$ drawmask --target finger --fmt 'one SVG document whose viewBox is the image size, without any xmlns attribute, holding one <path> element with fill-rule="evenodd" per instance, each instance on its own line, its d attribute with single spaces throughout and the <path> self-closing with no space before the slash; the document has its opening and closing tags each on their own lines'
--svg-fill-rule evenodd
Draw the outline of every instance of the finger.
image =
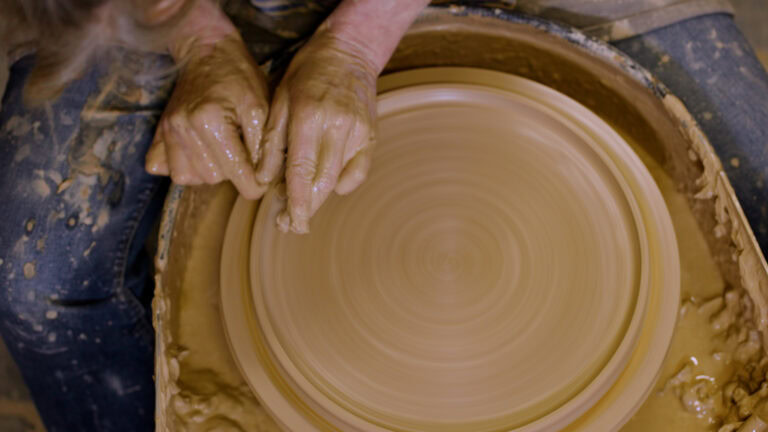
<svg viewBox="0 0 768 432">
<path fill-rule="evenodd" d="M 263 184 L 267 184 L 277 177 L 282 166 L 287 142 L 287 129 L 289 110 L 288 93 L 278 88 L 269 115 L 267 122 L 263 141 L 261 158 L 257 166 L 256 172 L 257 180 Z"/>
<path fill-rule="evenodd" d="M 337 124 L 326 130 L 325 136 L 318 159 L 317 170 L 313 184 L 312 193 L 312 204 L 310 218 L 327 198 L 336 185 L 343 166 L 344 152 L 345 146 L 349 144 L 350 129 L 347 122 L 341 119 L 342 124 Z"/>
<path fill-rule="evenodd" d="M 176 137 L 176 141 L 182 144 L 182 148 L 187 159 L 201 181 L 208 184 L 214 184 L 222 181 L 221 169 L 209 150 L 193 128 L 187 122 L 183 122 L 188 126 L 184 127 L 177 126 L 172 128 L 172 133 Z"/>
<path fill-rule="evenodd" d="M 297 233 L 305 233 L 309 231 L 308 222 L 311 212 L 313 182 L 315 177 L 320 136 L 322 128 L 322 123 L 314 109 L 303 109 L 290 118 L 288 128 L 288 150 L 286 172 L 286 180 L 288 200 L 287 212 L 290 218 L 290 229 Z"/>
<path fill-rule="evenodd" d="M 145 156 L 145 169 L 149 174 L 156 175 L 162 175 L 166 176 L 169 175 L 169 170 L 165 146 L 162 136 L 162 131 L 158 128 L 152 143 Z"/>
<path fill-rule="evenodd" d="M 165 145 L 170 174 L 173 182 L 182 185 L 197 185 L 202 183 L 202 181 L 195 172 L 183 151 L 183 145 L 177 142 L 174 137 L 169 135 Z"/>
<path fill-rule="evenodd" d="M 364 180 L 370 167 L 372 152 L 375 142 L 375 136 L 371 129 L 370 122 L 358 122 L 353 129 L 347 149 L 353 152 L 349 155 L 345 155 L 344 166 L 335 189 L 336 193 L 342 195 L 350 193 L 360 185 Z"/>
<path fill-rule="evenodd" d="M 249 154 L 251 165 L 255 167 L 262 157 L 262 151 L 261 147 L 262 141 L 262 134 L 264 129 L 267 109 L 254 105 L 253 105 L 238 111 L 244 142 Z"/>
<path fill-rule="evenodd" d="M 261 185 L 256 181 L 254 169 L 247 154 L 236 127 L 230 123 L 218 122 L 202 128 L 198 128 L 197 132 L 217 162 L 222 171 L 222 175 L 231 180 L 241 195 L 248 199 L 252 200 L 260 198 L 266 190 L 266 186 Z"/>
<path fill-rule="evenodd" d="M 344 195 L 352 192 L 364 181 L 370 168 L 372 156 L 373 145 L 371 144 L 362 149 L 346 164 L 341 173 L 335 188 L 335 192 L 341 195 Z"/>
</svg>

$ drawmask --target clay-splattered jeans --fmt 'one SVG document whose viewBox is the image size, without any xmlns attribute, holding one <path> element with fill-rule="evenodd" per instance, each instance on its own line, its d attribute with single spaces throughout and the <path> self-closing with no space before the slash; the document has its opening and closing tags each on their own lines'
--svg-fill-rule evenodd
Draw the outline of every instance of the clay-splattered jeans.
<svg viewBox="0 0 768 432">
<path fill-rule="evenodd" d="M 144 173 L 144 156 L 172 86 L 170 59 L 159 56 L 114 52 L 98 59 L 98 65 L 70 86 L 52 103 L 31 110 L 22 104 L 22 88 L 34 59 L 26 57 L 13 66 L 0 113 L 0 314 L 0 333 L 21 371 L 48 432 L 147 432 L 154 429 L 153 334 L 150 303 L 153 292 L 151 259 L 145 249 L 145 242 L 161 210 L 168 180 Z M 255 57 L 261 61 L 296 44 L 317 26 L 339 0 L 321 0 L 306 8 L 310 2 L 293 2 L 290 9 L 270 0 L 262 11 L 238 0 L 225 10 L 241 27 Z M 288 38 L 276 33 L 277 28 L 292 29 Z"/>
<path fill-rule="evenodd" d="M 169 93 L 171 80 L 161 74 L 169 72 L 170 62 L 159 56 L 127 56 L 118 61 L 101 60 L 101 64 L 66 90 L 54 103 L 28 110 L 21 102 L 22 86 L 33 59 L 24 58 L 13 67 L 0 119 L 0 333 L 18 364 L 49 431 L 150 431 L 154 428 L 153 339 L 149 304 L 152 294 L 150 259 L 144 244 L 162 205 L 167 180 L 144 173 L 143 161 L 157 121 Z"/>
</svg>

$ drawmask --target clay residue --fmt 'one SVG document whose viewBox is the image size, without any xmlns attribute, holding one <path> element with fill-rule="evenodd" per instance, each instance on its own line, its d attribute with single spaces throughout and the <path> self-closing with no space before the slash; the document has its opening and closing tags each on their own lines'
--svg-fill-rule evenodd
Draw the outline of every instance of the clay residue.
<svg viewBox="0 0 768 432">
<path fill-rule="evenodd" d="M 686 208 L 681 214 L 671 208 L 672 215 L 685 214 L 689 222 L 674 225 L 681 244 L 683 303 L 676 335 L 655 392 L 651 395 L 637 416 L 626 425 L 625 431 L 658 431 L 717 430 L 721 432 L 765 430 L 764 411 L 766 362 L 764 357 L 768 298 L 767 267 L 714 151 L 684 106 L 642 70 L 610 49 L 594 50 L 587 55 L 565 41 L 526 26 L 488 26 L 488 19 L 464 20 L 427 14 L 390 64 L 394 71 L 429 65 L 473 65 L 519 74 L 546 84 L 581 101 L 598 114 L 639 141 L 657 161 L 667 160 L 671 190 L 682 190 L 684 194 L 664 195 L 668 205 L 674 201 Z M 207 375 L 190 371 L 215 371 L 216 386 L 224 388 L 218 371 L 233 372 L 232 363 L 194 367 L 195 354 L 182 358 L 184 352 L 194 353 L 212 347 L 228 352 L 222 334 L 202 333 L 197 340 L 188 337 L 181 350 L 168 352 L 179 339 L 171 319 L 179 310 L 174 297 L 191 286 L 214 297 L 212 286 L 193 285 L 184 276 L 190 260 L 191 243 L 179 242 L 173 246 L 175 264 L 167 265 L 168 243 L 158 259 L 159 282 L 155 310 L 158 333 L 158 429 L 163 430 L 187 430 L 188 425 L 177 419 L 176 411 L 201 412 L 199 425 L 212 418 L 212 410 L 198 409 L 186 411 L 176 401 L 198 407 L 197 387 L 184 380 Z M 193 237 L 201 229 L 201 197 L 211 197 L 216 193 L 187 191 L 185 210 L 177 212 L 173 205 L 165 220 L 177 221 L 179 232 Z M 216 314 L 204 314 L 194 319 L 201 325 L 212 322 L 219 326 Z M 226 397 L 237 396 L 240 381 L 228 384 Z M 207 262 L 195 261 L 201 272 L 218 264 L 215 258 Z M 209 394 L 201 396 L 208 407 L 223 406 Z M 219 414 L 242 425 L 252 424 L 224 411 Z M 488 34 L 481 37 L 472 34 L 474 22 Z M 226 218 L 208 219 L 209 226 L 223 225 Z M 214 300 L 198 310 L 215 311 Z M 250 409 L 257 413 L 262 409 L 254 402 Z M 205 244 L 217 251 L 220 243 Z M 686 256 L 684 242 L 692 242 Z M 598 65 L 593 56 L 606 60 Z M 622 70 L 609 63 L 620 62 Z"/>
<path fill-rule="evenodd" d="M 720 432 L 750 430 L 754 429 L 742 429 L 744 424 L 753 425 L 764 421 L 768 412 L 764 409 L 768 399 L 768 357 L 763 353 L 762 336 L 753 323 L 754 304 L 745 290 L 729 289 L 722 294 L 706 300 L 690 297 L 684 301 L 680 309 L 680 319 L 670 355 L 657 391 L 649 399 L 643 408 L 625 427 L 623 431 L 668 430 L 716 430 Z"/>
<path fill-rule="evenodd" d="M 698 282 L 688 286 L 688 298 L 681 306 L 680 319 L 668 359 L 662 373 L 658 391 L 649 397 L 644 406 L 625 427 L 624 431 L 667 430 L 715 430 L 722 432 L 762 431 L 767 429 L 768 412 L 765 408 L 768 391 L 768 357 L 766 353 L 766 318 L 768 311 L 768 275 L 765 262 L 720 162 L 711 146 L 681 102 L 668 94 L 663 101 L 666 109 L 679 119 L 679 128 L 690 144 L 687 158 L 672 158 L 678 173 L 695 168 L 700 175 L 693 180 L 683 177 L 684 189 L 689 191 L 688 201 L 704 231 L 700 231 L 714 253 L 696 264 L 701 270 L 717 265 L 722 272 L 724 291 L 714 296 L 704 294 L 706 284 L 714 279 L 697 276 Z M 682 245 L 691 237 L 689 232 L 682 232 L 676 223 L 677 239 Z M 684 271 L 683 290 L 687 289 Z M 674 218 L 678 212 L 670 208 Z"/>
<path fill-rule="evenodd" d="M 156 372 L 157 378 L 157 430 L 204 432 L 215 430 L 258 432 L 278 432 L 278 427 L 259 403 L 241 376 L 238 368 L 231 356 L 220 318 L 218 285 L 220 252 L 229 211 L 237 194 L 228 183 L 219 186 L 183 189 L 178 186 L 172 189 L 167 200 L 158 242 L 156 292 L 153 304 L 157 334 Z M 174 256 L 167 256 L 171 239 L 174 243 Z M 185 238 L 179 237 L 178 233 L 196 233 Z"/>
</svg>

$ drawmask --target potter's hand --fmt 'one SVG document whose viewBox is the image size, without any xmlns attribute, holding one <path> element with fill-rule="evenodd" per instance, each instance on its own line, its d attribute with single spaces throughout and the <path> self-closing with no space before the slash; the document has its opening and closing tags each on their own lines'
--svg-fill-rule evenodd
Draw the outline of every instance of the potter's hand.
<svg viewBox="0 0 768 432">
<path fill-rule="evenodd" d="M 278 217 L 278 226 L 282 231 L 307 232 L 309 219 L 333 190 L 344 195 L 355 189 L 365 178 L 370 162 L 374 131 L 377 69 L 357 46 L 320 30 L 296 55 L 275 93 L 265 135 L 264 149 L 282 152 L 287 145 L 286 177 L 288 206 Z"/>
<path fill-rule="evenodd" d="M 293 60 L 275 94 L 268 123 L 264 147 L 273 151 L 287 147 L 286 177 L 288 201 L 287 209 L 278 216 L 278 226 L 282 231 L 309 232 L 309 220 L 332 191 L 343 194 L 353 191 L 364 179 L 369 168 L 374 137 L 376 109 L 375 82 L 405 31 L 429 0 L 343 0 Z"/>
<path fill-rule="evenodd" d="M 217 29 L 197 32 L 195 36 L 176 45 L 171 54 L 180 59 L 181 68 L 175 88 L 158 126 L 155 138 L 146 158 L 147 171 L 154 174 L 170 175 L 175 182 L 181 184 L 217 183 L 223 180 L 231 180 L 241 194 L 250 199 L 259 198 L 281 167 L 282 153 L 261 152 L 262 129 L 268 113 L 267 90 L 264 76 L 234 29 L 227 20 Z M 202 12 L 204 22 L 220 10 L 211 8 L 206 0 L 196 2 L 210 9 Z"/>
</svg>

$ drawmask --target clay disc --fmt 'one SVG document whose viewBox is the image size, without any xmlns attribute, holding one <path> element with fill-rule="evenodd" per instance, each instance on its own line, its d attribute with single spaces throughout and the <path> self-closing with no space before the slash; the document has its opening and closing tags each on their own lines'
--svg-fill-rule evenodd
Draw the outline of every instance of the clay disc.
<svg viewBox="0 0 768 432">
<path fill-rule="evenodd" d="M 237 262 L 248 263 L 248 272 L 238 281 L 225 281 L 243 291 L 251 319 L 249 331 L 229 332 L 232 344 L 257 344 L 269 390 L 252 381 L 257 392 L 287 426 L 297 413 L 319 430 L 489 431 L 567 426 L 598 402 L 615 383 L 635 351 L 647 313 L 654 263 L 649 250 L 649 228 L 643 205 L 663 206 L 658 190 L 639 199 L 636 178 L 627 179 L 627 164 L 637 169 L 638 159 L 626 161 L 626 144 L 589 111 L 553 91 L 521 78 L 498 74 L 489 77 L 505 80 L 505 87 L 452 82 L 410 85 L 380 95 L 378 143 L 368 180 L 353 195 L 331 198 L 312 219 L 311 235 L 280 234 L 273 221 L 285 202 L 278 190 L 268 193 L 257 212 L 249 249 L 241 237 Z M 566 115 L 551 107 L 552 98 L 565 100 L 582 111 Z M 237 226 L 245 226 L 254 209 Z"/>
</svg>

